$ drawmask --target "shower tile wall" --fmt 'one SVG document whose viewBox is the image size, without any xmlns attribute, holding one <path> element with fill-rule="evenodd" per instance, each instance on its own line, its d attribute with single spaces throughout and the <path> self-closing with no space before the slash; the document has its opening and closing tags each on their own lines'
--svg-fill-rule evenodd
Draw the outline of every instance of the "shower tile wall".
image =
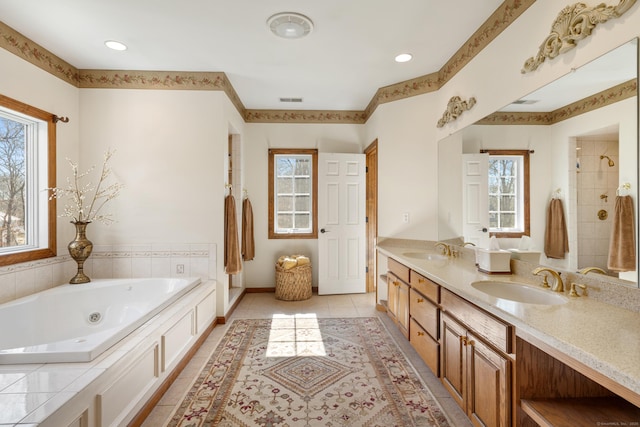
<svg viewBox="0 0 640 427">
<path fill-rule="evenodd" d="M 577 152 L 580 167 L 577 176 L 577 183 L 578 249 L 578 267 L 596 266 L 606 270 L 611 228 L 611 221 L 614 211 L 616 193 L 619 183 L 618 141 L 613 141 L 593 139 L 578 139 L 576 145 L 580 148 Z M 604 220 L 600 220 L 597 213 L 601 210 L 606 210 L 608 217 Z M 601 155 L 609 156 L 615 165 L 610 167 L 606 158 L 600 159 Z"/>
<path fill-rule="evenodd" d="M 110 278 L 178 277 L 199 277 L 204 280 L 216 279 L 216 244 L 166 244 L 160 243 L 147 245 L 122 245 L 104 246 L 96 245 L 91 256 L 84 265 L 85 273 L 93 279 Z M 75 274 L 77 267 L 75 262 L 66 254 L 58 257 L 8 266 L 0 268 L 0 303 L 6 302 L 66 283 Z M 179 265 L 183 272 L 178 274 Z"/>
</svg>

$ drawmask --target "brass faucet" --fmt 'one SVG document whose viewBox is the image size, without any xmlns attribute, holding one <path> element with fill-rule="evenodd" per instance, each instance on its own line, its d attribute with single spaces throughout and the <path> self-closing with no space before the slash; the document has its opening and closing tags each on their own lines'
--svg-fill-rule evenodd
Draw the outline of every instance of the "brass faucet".
<svg viewBox="0 0 640 427">
<path fill-rule="evenodd" d="M 545 267 L 538 267 L 532 271 L 532 274 L 537 275 L 541 275 L 541 273 L 545 271 L 551 274 L 555 278 L 553 285 L 551 286 L 551 290 L 557 292 L 564 292 L 564 286 L 561 276 L 560 278 L 560 273 L 552 269 Z M 544 287 L 550 287 L 547 281 L 547 277 L 545 274 L 542 285 Z"/>
<path fill-rule="evenodd" d="M 596 267 L 587 267 L 580 270 L 578 270 L 578 273 L 587 275 L 590 272 L 595 272 L 597 273 L 606 275 L 607 273 L 602 268 Z"/>
<path fill-rule="evenodd" d="M 451 256 L 452 255 L 451 248 L 449 245 L 443 242 L 438 242 L 433 246 L 437 249 L 440 245 L 442 248 L 442 253 L 447 256 Z"/>
</svg>

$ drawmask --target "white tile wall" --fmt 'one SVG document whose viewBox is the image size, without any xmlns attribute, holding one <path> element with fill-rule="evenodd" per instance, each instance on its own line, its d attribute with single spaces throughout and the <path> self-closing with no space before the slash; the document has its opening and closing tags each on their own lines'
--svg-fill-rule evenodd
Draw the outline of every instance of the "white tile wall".
<svg viewBox="0 0 640 427">
<path fill-rule="evenodd" d="M 615 204 L 616 190 L 619 184 L 619 157 L 617 141 L 582 140 L 578 139 L 577 144 L 579 148 L 580 171 L 577 175 L 578 198 L 577 202 L 578 222 L 578 267 L 595 266 L 606 269 L 611 228 L 611 220 Z M 600 220 L 597 214 L 600 209 L 606 210 L 610 216 L 605 220 Z M 609 156 L 615 163 L 614 167 L 609 167 L 607 159 L 600 159 L 601 154 Z M 600 198 L 603 194 L 607 198 Z"/>
<path fill-rule="evenodd" d="M 177 244 L 160 243 L 148 245 L 95 245 L 91 257 L 85 262 L 84 271 L 91 278 L 99 279 L 108 278 L 178 277 L 199 277 L 204 280 L 216 279 L 216 244 Z M 0 303 L 6 302 L 66 283 L 76 274 L 77 265 L 67 254 L 53 258 L 18 264 L 0 268 Z M 183 273 L 177 273 L 178 264 L 183 266 Z"/>
</svg>

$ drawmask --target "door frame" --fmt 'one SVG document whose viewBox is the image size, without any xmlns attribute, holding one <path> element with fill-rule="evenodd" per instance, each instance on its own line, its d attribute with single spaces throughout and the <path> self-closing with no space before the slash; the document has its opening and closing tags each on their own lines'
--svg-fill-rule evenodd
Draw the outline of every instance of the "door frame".
<svg viewBox="0 0 640 427">
<path fill-rule="evenodd" d="M 377 253 L 376 248 L 378 233 L 378 154 L 377 149 L 379 140 L 375 139 L 371 144 L 366 147 L 364 151 L 365 156 L 366 176 L 366 215 L 367 219 L 366 226 L 366 242 L 367 250 L 366 259 L 367 263 L 366 286 L 366 292 L 376 292 L 376 304 L 377 302 L 377 286 L 376 282 L 377 272 Z"/>
</svg>

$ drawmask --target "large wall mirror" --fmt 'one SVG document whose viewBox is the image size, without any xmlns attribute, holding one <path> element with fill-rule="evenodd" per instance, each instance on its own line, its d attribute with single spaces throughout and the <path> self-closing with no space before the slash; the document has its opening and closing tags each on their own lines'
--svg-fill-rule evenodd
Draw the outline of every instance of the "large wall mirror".
<svg viewBox="0 0 640 427">
<path fill-rule="evenodd" d="M 501 249 L 521 249 L 540 253 L 539 264 L 574 272 L 587 267 L 599 267 L 617 283 L 638 286 L 638 68 L 638 40 L 634 39 L 538 90 L 440 141 L 438 147 L 439 165 L 447 168 L 446 179 L 439 179 L 439 240 L 457 239 L 470 240 L 468 228 L 463 225 L 469 212 L 463 197 L 463 162 L 468 156 L 489 150 L 526 150 L 530 152 L 529 191 L 530 233 L 523 238 L 498 238 Z M 619 193 L 631 195 L 634 203 L 636 267 L 634 271 L 614 272 L 606 269 L 616 197 Z M 543 251 L 547 209 L 553 198 L 562 199 L 567 230 L 569 250 L 562 258 L 548 258 Z"/>
</svg>

